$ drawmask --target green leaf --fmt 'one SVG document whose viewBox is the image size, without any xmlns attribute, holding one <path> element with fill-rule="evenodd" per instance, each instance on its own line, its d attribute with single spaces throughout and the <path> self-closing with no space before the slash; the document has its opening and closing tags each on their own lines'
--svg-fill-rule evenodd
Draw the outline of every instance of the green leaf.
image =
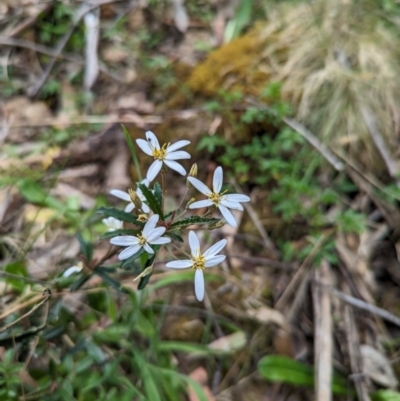
<svg viewBox="0 0 400 401">
<path fill-rule="evenodd" d="M 106 271 L 107 270 L 102 267 L 97 267 L 94 271 L 94 273 L 101 277 L 106 284 L 120 292 L 124 293 L 128 293 L 128 289 L 127 291 L 118 281 L 111 277 L 110 277 Z"/>
<path fill-rule="evenodd" d="M 375 401 L 400 401 L 400 393 L 392 391 L 393 390 L 379 390 L 372 394 L 372 400 Z"/>
<path fill-rule="evenodd" d="M 149 274 L 141 278 L 138 285 L 138 289 L 140 290 L 144 289 L 147 285 L 152 275 L 153 274 Z"/>
<path fill-rule="evenodd" d="M 36 182 L 29 179 L 22 179 L 17 182 L 18 188 L 22 196 L 28 201 L 32 203 L 40 204 L 44 204 L 48 195 L 43 189 L 41 185 Z"/>
<path fill-rule="evenodd" d="M 121 338 L 128 338 L 130 333 L 130 328 L 125 324 L 113 324 L 99 331 L 93 332 L 93 338 L 99 343 L 106 342 L 110 342 L 118 344 L 120 343 Z"/>
<path fill-rule="evenodd" d="M 81 252 L 84 256 L 88 262 L 91 262 L 92 261 L 93 253 L 93 244 L 90 242 L 86 241 L 83 237 L 81 233 L 77 233 L 77 238 L 80 244 L 80 248 Z"/>
<path fill-rule="evenodd" d="M 161 246 L 156 246 L 154 255 L 152 255 L 150 259 L 147 259 L 148 260 L 143 259 L 144 265 L 143 271 L 148 267 L 152 265 L 153 264 L 157 254 L 157 252 L 160 247 Z M 145 276 L 141 277 L 141 278 L 138 285 L 138 289 L 141 290 L 145 288 L 149 281 L 152 275 L 152 273 L 150 273 Z M 148 254 L 146 252 L 146 259 L 148 256 Z"/>
<path fill-rule="evenodd" d="M 28 276 L 25 263 L 21 261 L 17 261 L 8 264 L 4 266 L 4 271 L 14 275 L 19 276 L 23 278 Z M 26 285 L 24 281 L 17 278 L 6 277 L 5 282 L 12 286 L 12 288 L 20 293 L 24 290 Z"/>
<path fill-rule="evenodd" d="M 265 378 L 270 381 L 287 383 L 295 385 L 312 386 L 314 385 L 314 372 L 312 368 L 290 358 L 276 355 L 269 355 L 264 357 L 259 361 L 258 366 L 259 373 Z"/>
<path fill-rule="evenodd" d="M 174 222 L 171 226 L 171 228 L 184 227 L 194 224 L 200 225 L 203 224 L 211 224 L 209 225 L 215 224 L 221 220 L 221 219 L 205 217 L 197 216 L 190 216 L 190 217 Z"/>
<path fill-rule="evenodd" d="M 97 210 L 97 213 L 99 213 L 103 214 L 108 217 L 113 217 L 117 219 L 137 225 L 141 227 L 143 227 L 145 223 L 141 222 L 142 221 L 137 220 L 137 216 L 133 215 L 130 214 L 118 209 L 110 207 L 102 207 Z"/>
<path fill-rule="evenodd" d="M 144 197 L 145 197 L 150 208 L 154 213 L 159 215 L 161 220 L 164 220 L 164 217 L 163 212 L 161 208 L 161 204 L 153 193 L 146 185 L 142 184 L 139 183 L 138 186 L 139 188 L 142 192 Z"/>
<path fill-rule="evenodd" d="M 139 180 L 142 181 L 142 177 L 140 169 L 140 166 L 134 145 L 131 137 L 128 131 L 125 126 L 121 124 L 122 129 L 124 136 L 129 148 L 133 160 L 136 168 Z"/>
<path fill-rule="evenodd" d="M 77 290 L 91 278 L 92 274 L 88 275 L 86 275 L 80 276 L 78 280 L 73 283 L 70 288 L 70 291 L 73 292 Z"/>
<path fill-rule="evenodd" d="M 141 379 L 144 385 L 146 395 L 148 400 L 155 401 L 161 401 L 161 396 L 158 389 L 150 370 L 146 361 L 139 352 L 135 351 L 133 347 L 133 352 L 135 361 L 140 370 L 141 375 Z"/>
<path fill-rule="evenodd" d="M 258 364 L 258 371 L 264 378 L 272 382 L 285 383 L 302 386 L 314 386 L 314 368 L 306 365 L 300 362 L 284 356 L 274 355 L 268 355 L 261 359 Z M 336 394 L 347 394 L 352 391 L 349 387 L 344 379 L 338 375 L 334 375 L 332 379 L 332 391 Z"/>
<path fill-rule="evenodd" d="M 154 185 L 153 189 L 154 191 L 154 195 L 160 205 L 162 204 L 162 190 L 160 185 L 157 181 Z"/>
<path fill-rule="evenodd" d="M 105 233 L 100 236 L 100 239 L 105 239 L 112 238 L 119 235 L 132 235 L 136 236 L 140 231 L 141 230 L 127 229 L 117 229 L 119 230 L 109 231 Z"/>
</svg>

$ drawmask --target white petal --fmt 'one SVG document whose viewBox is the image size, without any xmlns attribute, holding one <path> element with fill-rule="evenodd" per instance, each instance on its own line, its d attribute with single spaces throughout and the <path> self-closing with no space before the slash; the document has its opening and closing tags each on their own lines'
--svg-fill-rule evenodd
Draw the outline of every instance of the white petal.
<svg viewBox="0 0 400 401">
<path fill-rule="evenodd" d="M 129 194 L 123 191 L 115 189 L 111 189 L 109 193 L 114 196 L 125 201 L 131 202 L 131 199 Z"/>
<path fill-rule="evenodd" d="M 219 193 L 221 190 L 223 182 L 223 172 L 222 167 L 218 166 L 214 172 L 213 179 L 213 189 L 214 193 Z"/>
<path fill-rule="evenodd" d="M 202 200 L 194 202 L 191 205 L 190 203 L 189 209 L 194 209 L 198 208 L 209 207 L 213 205 L 213 203 L 211 200 L 207 199 L 206 200 Z"/>
<path fill-rule="evenodd" d="M 148 245 L 150 244 L 145 243 L 143 246 L 147 253 L 152 254 L 154 254 L 154 250 Z"/>
<path fill-rule="evenodd" d="M 151 131 L 146 131 L 145 135 L 146 135 L 147 142 L 149 143 L 150 147 L 152 147 L 156 149 L 160 149 L 160 146 L 157 138 L 153 132 Z"/>
<path fill-rule="evenodd" d="M 195 276 L 194 284 L 195 290 L 195 294 L 198 301 L 202 301 L 204 298 L 204 278 L 203 271 L 200 269 L 196 269 Z"/>
<path fill-rule="evenodd" d="M 167 262 L 166 267 L 170 268 L 181 269 L 188 268 L 193 266 L 194 262 L 190 260 L 177 260 L 175 261 Z"/>
<path fill-rule="evenodd" d="M 222 205 L 219 205 L 219 209 L 224 218 L 228 224 L 229 224 L 233 227 L 237 227 L 237 224 L 235 219 L 233 215 L 227 208 Z"/>
<path fill-rule="evenodd" d="M 149 207 L 146 203 L 142 203 L 142 209 L 144 213 L 149 213 L 151 209 Z"/>
<path fill-rule="evenodd" d="M 224 255 L 215 255 L 217 256 L 212 256 L 206 259 L 205 263 L 205 267 L 207 268 L 218 265 L 219 264 L 225 260 L 226 256 Z"/>
<path fill-rule="evenodd" d="M 135 205 L 131 202 L 127 204 L 124 210 L 127 213 L 133 212 L 131 211 L 135 209 Z"/>
<path fill-rule="evenodd" d="M 142 139 L 137 139 L 136 142 L 139 147 L 140 147 L 143 152 L 150 156 L 153 156 L 152 150 L 150 147 L 148 142 Z"/>
<path fill-rule="evenodd" d="M 158 228 L 154 228 L 146 237 L 147 242 L 151 242 L 157 238 L 161 237 L 164 233 L 166 230 L 166 228 L 164 227 L 156 227 Z"/>
<path fill-rule="evenodd" d="M 167 153 L 172 152 L 184 146 L 188 146 L 186 145 L 190 144 L 190 141 L 186 140 L 181 140 L 171 145 L 167 148 Z"/>
<path fill-rule="evenodd" d="M 129 236 L 118 236 L 110 239 L 110 243 L 114 245 L 125 246 L 129 246 L 134 245 L 139 243 L 139 239 L 137 237 L 127 235 Z"/>
<path fill-rule="evenodd" d="M 164 163 L 170 168 L 176 171 L 182 175 L 186 175 L 186 171 L 184 167 L 178 163 L 172 160 L 164 160 Z"/>
<path fill-rule="evenodd" d="M 197 236 L 195 232 L 194 231 L 190 231 L 188 236 L 189 244 L 191 250 L 191 254 L 196 257 L 199 256 L 200 252 L 200 244 Z"/>
<path fill-rule="evenodd" d="M 148 172 L 147 173 L 147 177 L 146 177 L 150 182 L 154 180 L 154 179 L 160 171 L 162 167 L 162 161 L 160 160 L 155 160 L 149 168 Z"/>
<path fill-rule="evenodd" d="M 135 245 L 133 245 L 125 249 L 118 255 L 118 259 L 120 260 L 124 260 L 127 259 L 135 254 L 140 250 L 141 246 L 142 245 L 137 244 Z"/>
<path fill-rule="evenodd" d="M 145 185 L 147 187 L 149 187 L 150 182 L 146 179 L 144 179 L 139 183 Z"/>
<path fill-rule="evenodd" d="M 123 226 L 123 221 L 121 221 L 111 216 L 105 219 L 102 219 L 102 221 L 109 229 L 109 231 L 111 231 L 122 228 Z"/>
<path fill-rule="evenodd" d="M 208 257 L 214 256 L 222 250 L 225 246 L 227 242 L 227 240 L 225 239 L 223 239 L 219 241 L 211 247 L 205 252 L 204 252 L 203 256 L 207 258 Z"/>
<path fill-rule="evenodd" d="M 160 237 L 150 241 L 148 242 L 152 244 L 153 245 L 160 245 L 165 244 L 171 242 L 171 239 L 167 237 Z"/>
<path fill-rule="evenodd" d="M 82 269 L 82 267 L 80 266 L 72 266 L 68 268 L 63 272 L 62 277 L 68 277 L 73 274 L 75 273 L 79 273 Z"/>
<path fill-rule="evenodd" d="M 149 218 L 149 219 L 146 223 L 143 229 L 142 235 L 146 238 L 148 238 L 149 234 L 153 231 L 157 224 L 159 220 L 159 215 L 156 214 Z"/>
<path fill-rule="evenodd" d="M 211 195 L 211 190 L 204 184 L 201 181 L 194 177 L 187 177 L 188 181 L 200 192 L 207 196 Z"/>
<path fill-rule="evenodd" d="M 239 203 L 227 200 L 228 199 L 222 199 L 220 203 L 222 205 L 228 208 L 235 209 L 243 211 L 244 210 L 242 205 Z"/>
<path fill-rule="evenodd" d="M 227 194 L 223 197 L 230 201 L 237 202 L 249 202 L 250 200 L 250 199 L 247 195 L 239 194 Z"/>
<path fill-rule="evenodd" d="M 191 157 L 189 153 L 184 151 L 178 151 L 176 152 L 170 152 L 172 153 L 167 152 L 167 154 L 165 158 L 165 160 L 175 160 L 186 159 L 190 159 Z"/>
</svg>

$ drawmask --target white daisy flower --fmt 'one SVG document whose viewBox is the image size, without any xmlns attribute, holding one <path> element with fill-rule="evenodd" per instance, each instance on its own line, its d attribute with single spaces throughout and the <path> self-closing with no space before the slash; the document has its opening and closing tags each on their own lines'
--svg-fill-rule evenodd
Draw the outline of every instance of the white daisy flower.
<svg viewBox="0 0 400 401">
<path fill-rule="evenodd" d="M 76 265 L 72 266 L 68 268 L 63 272 L 61 276 L 64 277 L 68 277 L 72 275 L 73 274 L 81 272 L 82 268 L 83 270 L 83 266 L 82 262 L 80 262 Z"/>
<path fill-rule="evenodd" d="M 110 216 L 110 217 L 101 220 L 108 228 L 108 231 L 113 231 L 124 228 L 123 227 L 123 221 L 122 221 Z"/>
<path fill-rule="evenodd" d="M 126 213 L 130 213 L 135 207 L 134 203 L 132 201 L 130 194 L 126 192 L 116 189 L 112 189 L 111 191 L 110 189 L 110 194 L 116 197 L 125 201 L 129 202 L 125 208 L 124 210 Z M 149 213 L 150 211 L 149 206 L 144 202 L 148 202 L 147 201 L 139 187 L 137 187 L 136 191 L 135 191 L 139 198 L 142 202 L 142 209 L 144 213 Z M 145 185 L 147 188 L 149 185 L 149 180 L 145 179 L 140 182 L 140 183 Z"/>
<path fill-rule="evenodd" d="M 164 227 L 156 227 L 159 220 L 159 215 L 155 214 L 147 221 L 141 233 L 136 236 L 118 236 L 111 239 L 110 243 L 114 245 L 125 246 L 127 248 L 121 252 L 118 257 L 120 261 L 128 258 L 135 254 L 143 247 L 147 253 L 154 254 L 154 250 L 149 245 L 160 245 L 168 243 L 172 240 L 166 237 L 161 237 L 167 229 Z"/>
<path fill-rule="evenodd" d="M 195 269 L 195 276 L 194 285 L 196 298 L 200 301 L 202 301 L 204 297 L 204 280 L 203 269 L 217 265 L 225 260 L 226 256 L 224 255 L 217 255 L 225 246 L 227 242 L 225 239 L 219 241 L 205 252 L 201 254 L 199 241 L 194 231 L 190 231 L 188 236 L 190 249 L 191 249 L 191 260 L 180 260 L 172 261 L 166 264 L 166 267 L 178 269 L 191 268 Z"/>
<path fill-rule="evenodd" d="M 186 169 L 174 160 L 186 159 L 190 159 L 190 154 L 185 151 L 175 151 L 178 149 L 191 143 L 187 140 L 181 140 L 173 144 L 164 144 L 161 148 L 155 133 L 148 131 L 145 133 L 147 141 L 141 139 L 137 139 L 136 142 L 143 152 L 150 156 L 153 156 L 155 160 L 151 165 L 147 173 L 147 179 L 149 182 L 153 181 L 162 168 L 163 162 L 170 168 L 176 171 L 182 175 L 186 175 Z"/>
<path fill-rule="evenodd" d="M 242 205 L 238 202 L 247 202 L 251 200 L 248 196 L 241 194 L 225 194 L 225 192 L 220 192 L 222 187 L 223 179 L 223 171 L 222 167 L 217 167 L 214 173 L 213 180 L 213 192 L 204 184 L 196 178 L 192 177 L 187 178 L 192 185 L 203 194 L 209 198 L 207 199 L 194 202 L 188 207 L 191 209 L 214 206 L 218 208 L 226 221 L 229 224 L 233 227 L 237 227 L 236 221 L 233 215 L 228 208 L 232 209 L 243 210 Z"/>
</svg>

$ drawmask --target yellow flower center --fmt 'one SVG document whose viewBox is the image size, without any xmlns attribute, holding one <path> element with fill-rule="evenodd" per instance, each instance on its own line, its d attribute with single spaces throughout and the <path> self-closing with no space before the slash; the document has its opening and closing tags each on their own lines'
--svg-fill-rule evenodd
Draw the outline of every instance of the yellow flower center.
<svg viewBox="0 0 400 401">
<path fill-rule="evenodd" d="M 223 194 L 213 193 L 215 192 L 211 193 L 211 195 L 209 195 L 209 199 L 213 202 L 215 206 L 218 206 L 221 201 L 222 195 Z"/>
<path fill-rule="evenodd" d="M 205 262 L 206 260 L 204 256 L 200 255 L 196 257 L 193 257 L 192 255 L 192 260 L 194 263 L 192 267 L 194 269 L 199 269 L 204 270 L 205 268 Z"/>
<path fill-rule="evenodd" d="M 137 235 L 137 238 L 139 239 L 139 243 L 142 247 L 146 242 L 146 238 L 141 235 Z"/>
<path fill-rule="evenodd" d="M 152 153 L 154 158 L 160 160 L 164 160 L 167 154 L 167 149 L 170 144 L 168 143 L 169 144 L 165 144 L 159 149 L 152 148 Z"/>
</svg>

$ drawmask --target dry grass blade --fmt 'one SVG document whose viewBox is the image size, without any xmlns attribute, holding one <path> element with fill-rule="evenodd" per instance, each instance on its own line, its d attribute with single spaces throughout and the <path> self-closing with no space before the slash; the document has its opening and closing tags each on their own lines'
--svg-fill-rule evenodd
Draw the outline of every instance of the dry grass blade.
<svg viewBox="0 0 400 401">
<path fill-rule="evenodd" d="M 330 401 L 332 398 L 331 384 L 332 370 L 332 324 L 330 296 L 328 292 L 314 284 L 313 287 L 313 303 L 314 311 L 315 343 L 314 347 L 315 351 L 315 392 L 317 401 Z M 316 269 L 314 273 L 315 279 L 329 285 L 330 279 L 330 267 L 327 261 L 323 261 L 320 269 Z"/>
<path fill-rule="evenodd" d="M 348 347 L 351 368 L 359 401 L 370 401 L 369 393 L 367 386 L 367 380 L 366 376 L 362 372 L 362 363 L 360 351 L 360 344 L 359 335 L 356 328 L 354 314 L 350 306 L 345 306 L 345 324 Z"/>
<path fill-rule="evenodd" d="M 376 129 L 380 132 L 387 149 L 397 149 L 399 145 L 398 120 L 394 105 L 400 102 L 400 85 L 397 78 L 400 73 L 398 61 L 400 45 L 396 29 L 388 29 L 381 20 L 379 2 L 369 1 L 358 2 L 350 1 L 318 0 L 312 3 L 284 6 L 280 7 L 280 14 L 273 17 L 263 33 L 267 45 L 264 55 L 269 64 L 274 66 L 276 78 L 283 82 L 282 93 L 297 109 L 297 119 L 318 135 L 320 140 L 334 149 L 345 148 L 371 170 L 380 170 L 384 167 L 380 153 L 371 137 L 368 122 L 364 120 L 358 99 L 362 99 L 364 107 L 373 111 Z M 345 66 L 344 60 L 348 60 L 350 68 Z"/>
</svg>

